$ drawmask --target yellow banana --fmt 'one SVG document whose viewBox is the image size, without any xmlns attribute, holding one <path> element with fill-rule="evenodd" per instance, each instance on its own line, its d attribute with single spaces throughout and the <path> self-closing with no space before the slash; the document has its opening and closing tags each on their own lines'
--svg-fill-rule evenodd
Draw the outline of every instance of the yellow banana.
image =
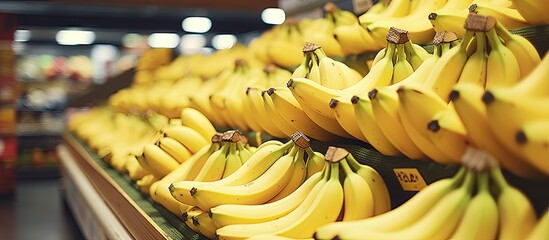
<svg viewBox="0 0 549 240">
<path fill-rule="evenodd" d="M 287 214 L 293 210 L 311 193 L 320 190 L 320 187 L 316 187 L 318 182 L 323 180 L 323 172 L 318 172 L 309 178 L 297 189 L 288 196 L 277 201 L 261 204 L 244 205 L 240 204 L 223 204 L 210 209 L 211 218 L 218 227 L 222 227 L 234 224 L 244 224 L 264 222 L 274 220 Z"/>
<path fill-rule="evenodd" d="M 470 141 L 467 134 L 468 134 L 456 111 L 452 105 L 444 111 L 442 111 L 434 115 L 432 121 L 428 123 L 427 127 L 429 130 L 429 137 L 436 147 L 442 152 L 451 158 L 454 162 L 454 164 L 461 164 L 463 156 L 468 147 Z"/>
<path fill-rule="evenodd" d="M 401 229 L 390 231 L 385 231 L 378 228 L 365 227 L 359 228 L 349 229 L 343 232 L 338 235 L 340 239 L 396 239 L 407 238 L 411 236 L 418 239 L 445 239 L 449 238 L 460 221 L 471 198 L 471 192 L 474 181 L 474 173 L 468 172 L 462 185 L 456 189 L 452 190 L 444 196 L 436 203 L 430 207 L 431 209 L 426 212 L 423 216 L 410 216 L 414 219 L 412 224 Z M 364 235 L 365 230 L 368 234 Z M 375 218 L 369 218 L 373 221 Z M 401 215 L 403 219 L 405 217 Z"/>
<path fill-rule="evenodd" d="M 487 71 L 487 67 L 488 55 L 486 47 L 486 35 L 482 32 L 477 32 L 475 36 L 476 43 L 476 49 L 475 53 L 468 58 L 458 79 L 458 84 L 467 83 L 477 84 L 478 85 L 484 87 L 486 83 Z"/>
<path fill-rule="evenodd" d="M 481 99 L 484 92 L 483 86 L 469 84 L 457 84 L 451 94 L 451 99 L 454 107 L 467 131 L 468 137 L 473 145 L 488 152 L 495 157 L 500 164 L 509 171 L 518 176 L 525 178 L 538 178 L 544 176 L 539 171 L 504 145 L 496 136 L 492 130 L 487 115 L 486 109 Z"/>
<path fill-rule="evenodd" d="M 497 34 L 495 28 L 493 28 L 486 33 L 491 49 L 488 59 L 487 66 L 487 73 L 486 88 L 490 88 L 500 86 L 510 86 L 516 84 L 520 80 L 521 76 L 519 65 L 516 58 L 513 54 L 508 48 L 504 46 Z"/>
<path fill-rule="evenodd" d="M 217 229 L 217 228 L 209 216 L 208 212 L 207 211 L 203 211 L 203 212 L 195 216 L 191 216 L 192 223 L 200 233 L 209 239 L 214 239 L 216 235 L 215 233 Z"/>
<path fill-rule="evenodd" d="M 444 9 L 440 9 L 435 12 L 431 13 L 428 17 L 434 28 L 436 32 L 445 31 L 443 30 L 454 32 L 459 38 L 463 38 L 465 35 L 466 29 L 464 28 L 464 24 L 469 12 L 467 9 L 460 9 L 446 8 Z"/>
<path fill-rule="evenodd" d="M 548 232 L 549 226 L 549 215 L 547 210 L 543 215 L 540 220 L 532 231 L 528 236 L 527 238 L 530 239 L 542 239 L 546 236 L 549 235 L 549 230 Z"/>
<path fill-rule="evenodd" d="M 523 78 L 527 76 L 535 67 L 539 65 L 541 61 L 539 53 L 529 40 L 519 35 L 515 34 L 511 34 L 499 21 L 496 25 L 496 31 L 498 35 L 503 39 L 505 47 L 507 47 L 513 54 L 516 58 L 519 65 L 520 73 Z"/>
<path fill-rule="evenodd" d="M 297 101 L 291 93 L 289 89 L 280 87 L 275 88 L 270 88 L 267 92 L 272 100 L 275 109 L 286 122 L 288 124 L 299 130 L 309 137 L 322 141 L 333 141 L 341 138 L 340 137 L 327 131 L 319 126 L 305 114 Z"/>
<path fill-rule="evenodd" d="M 490 192 L 489 185 L 489 172 L 480 172 L 477 182 L 477 193 L 472 198 L 467 206 L 460 223 L 459 224 L 450 238 L 453 239 L 495 239 L 498 235 L 498 209 L 497 204 Z"/>
<path fill-rule="evenodd" d="M 497 198 L 497 202 L 499 218 L 499 232 L 498 239 L 534 239 L 536 238 L 528 238 L 528 233 L 530 233 L 535 226 L 537 221 L 535 211 L 531 203 L 525 195 L 517 189 L 508 184 L 503 175 L 499 167 L 495 167 L 491 169 L 490 176 L 497 187 L 498 196 Z"/>
<path fill-rule="evenodd" d="M 187 107 L 189 108 L 183 108 L 180 115 L 182 124 L 191 128 L 201 134 L 204 139 L 209 139 L 217 132 L 215 128 L 207 117 L 199 111 L 193 108 Z"/>
<path fill-rule="evenodd" d="M 276 127 L 282 131 L 283 131 L 286 136 L 290 136 L 297 131 L 299 130 L 292 125 L 287 123 L 287 122 L 278 112 L 270 96 L 266 91 L 261 91 L 261 95 L 263 99 L 264 108 L 268 118 Z"/>
<path fill-rule="evenodd" d="M 157 178 L 161 178 L 169 173 L 175 169 L 179 166 L 179 162 L 172 157 L 167 153 L 159 147 L 153 144 L 145 144 L 143 152 L 143 156 L 144 160 L 147 164 L 146 166 L 142 166 L 155 175 Z"/>
<path fill-rule="evenodd" d="M 133 155 L 127 160 L 126 164 L 126 168 L 128 172 L 129 177 L 134 181 L 141 178 L 146 175 L 151 174 L 148 170 L 144 169 L 140 164 L 135 155 Z"/>
<path fill-rule="evenodd" d="M 318 172 L 321 172 L 323 168 L 324 169 L 325 165 L 325 161 L 324 156 L 322 153 L 314 151 L 310 148 L 306 148 L 308 149 L 305 149 L 307 153 L 306 172 L 306 179 L 309 179 L 310 177 Z"/>
<path fill-rule="evenodd" d="M 531 23 L 527 22 L 524 18 L 516 9 L 510 8 L 503 6 L 490 2 L 479 2 L 473 4 L 469 7 L 469 11 L 474 12 L 478 14 L 494 17 L 499 22 L 504 25 L 508 29 L 515 29 L 527 27 L 532 25 Z"/>
<path fill-rule="evenodd" d="M 404 44 L 397 44 L 397 57 L 395 60 L 394 68 L 391 83 L 392 84 L 399 82 L 411 75 L 414 71 L 414 69 L 407 59 Z"/>
<path fill-rule="evenodd" d="M 159 178 L 152 174 L 148 174 L 150 175 L 146 175 L 140 179 L 136 181 L 136 184 L 141 192 L 145 194 L 149 194 L 149 192 L 151 185 L 155 182 L 159 180 Z"/>
<path fill-rule="evenodd" d="M 248 88 L 247 92 L 246 92 L 249 99 L 251 103 L 252 108 L 256 114 L 255 117 L 259 118 L 258 122 L 263 130 L 268 134 L 275 137 L 283 138 L 287 138 L 288 135 L 276 127 L 273 122 L 269 120 L 263 103 L 263 99 L 261 96 L 261 91 L 256 88 Z"/>
<path fill-rule="evenodd" d="M 198 207 L 194 206 L 190 208 L 183 212 L 182 217 L 183 222 L 192 230 L 197 233 L 201 233 L 200 232 L 196 226 L 192 223 L 192 218 L 202 213 L 203 211 Z"/>
<path fill-rule="evenodd" d="M 185 146 L 178 141 L 170 137 L 162 137 L 156 144 L 163 150 L 180 163 L 182 163 L 188 159 L 192 154 Z"/>
<path fill-rule="evenodd" d="M 208 210 L 213 207 L 223 204 L 257 204 L 266 202 L 281 191 L 291 179 L 294 169 L 294 165 L 293 160 L 297 151 L 295 146 L 289 153 L 281 157 L 260 176 L 251 182 L 240 185 L 229 186 L 209 185 L 202 185 L 194 187 L 190 190 L 192 196 L 197 204 L 201 209 Z"/>
<path fill-rule="evenodd" d="M 543 156 L 547 156 L 546 155 L 549 149 L 547 146 L 548 138 L 546 134 L 549 132 L 549 120 L 543 119 L 544 120 L 532 121 L 526 122 L 516 134 L 516 141 L 520 147 L 523 151 L 523 154 L 529 162 L 547 175 L 549 175 L 549 165 Z"/>
<path fill-rule="evenodd" d="M 526 20 L 531 23 L 536 25 L 545 24 L 549 24 L 549 18 L 543 10 L 545 5 L 543 1 L 537 0 L 511 0 L 513 5 Z"/>
<path fill-rule="evenodd" d="M 228 155 L 226 157 L 225 161 L 225 165 L 222 177 L 220 178 L 225 178 L 234 173 L 237 169 L 241 167 L 242 163 L 242 161 L 237 151 L 237 143 L 233 143 L 235 144 L 230 144 L 229 149 Z"/>
<path fill-rule="evenodd" d="M 466 172 L 465 168 L 461 168 L 459 172 L 452 178 L 442 179 L 432 183 L 418 192 L 418 193 L 398 207 L 384 214 L 361 220 L 345 222 L 339 222 L 328 224 L 317 229 L 315 236 L 316 239 L 332 239 L 336 237 L 344 240 L 343 235 L 352 230 L 357 233 L 362 232 L 363 234 L 366 229 L 376 229 L 382 231 L 394 231 L 405 228 L 412 225 L 428 213 L 432 209 L 434 205 L 440 202 L 446 195 L 454 190 L 460 185 Z M 357 238 L 361 239 L 365 234 Z M 349 239 L 357 239 L 355 238 L 349 237 Z"/>
<path fill-rule="evenodd" d="M 168 126 L 161 130 L 165 135 L 174 139 L 178 141 L 186 147 L 194 154 L 195 153 L 205 146 L 209 145 L 211 136 L 207 139 L 205 138 L 199 133 L 195 130 L 189 127 L 185 126 Z"/>
<path fill-rule="evenodd" d="M 351 221 L 370 217 L 374 215 L 374 206 L 375 204 L 372 192 L 369 185 L 364 178 L 353 172 L 346 159 L 340 161 L 340 163 L 344 173 L 343 190 L 344 194 L 343 217 L 343 221 Z"/>
<path fill-rule="evenodd" d="M 294 168 L 293 173 L 288 183 L 283 187 L 281 191 L 267 202 L 273 202 L 281 199 L 289 195 L 301 186 L 306 179 L 306 165 L 304 156 L 305 152 L 304 148 L 299 147 L 297 152 L 294 158 Z"/>
</svg>

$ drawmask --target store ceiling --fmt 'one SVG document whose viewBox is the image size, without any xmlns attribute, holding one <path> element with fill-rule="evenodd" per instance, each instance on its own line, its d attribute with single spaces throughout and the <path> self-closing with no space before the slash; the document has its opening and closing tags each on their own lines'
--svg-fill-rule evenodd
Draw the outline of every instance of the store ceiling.
<svg viewBox="0 0 549 240">
<path fill-rule="evenodd" d="M 272 27 L 260 21 L 261 11 L 268 7 L 277 7 L 277 0 L 234 0 L 230 1 L 220 0 L 46 0 L 44 1 L 0 1 L 0 12 L 4 12 L 16 14 L 20 28 L 29 29 L 44 35 L 40 36 L 33 35 L 34 40 L 45 42 L 50 36 L 52 31 L 56 31 L 62 28 L 83 28 L 98 31 L 115 33 L 136 32 L 146 34 L 157 32 L 172 32 L 182 34 L 181 21 L 187 16 L 205 16 L 210 18 L 212 22 L 212 28 L 207 34 L 229 33 L 240 34 L 263 30 Z"/>
</svg>

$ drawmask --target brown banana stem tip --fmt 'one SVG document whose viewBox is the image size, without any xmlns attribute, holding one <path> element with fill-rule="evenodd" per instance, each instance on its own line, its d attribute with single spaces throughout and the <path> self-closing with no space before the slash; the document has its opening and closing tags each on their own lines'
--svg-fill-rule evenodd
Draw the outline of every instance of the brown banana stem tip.
<svg viewBox="0 0 549 240">
<path fill-rule="evenodd" d="M 291 137 L 294 142 L 298 147 L 303 148 L 309 148 L 310 146 L 310 139 L 300 131 L 296 131 Z"/>
<path fill-rule="evenodd" d="M 433 44 L 435 45 L 439 45 L 443 43 L 450 43 L 459 39 L 456 33 L 451 31 L 443 30 L 444 31 L 437 32 L 434 37 L 433 40 Z"/>
<path fill-rule="evenodd" d="M 335 108 L 337 105 L 339 101 L 340 100 L 334 99 L 332 98 L 329 103 L 329 107 L 331 108 Z"/>
<path fill-rule="evenodd" d="M 267 93 L 270 97 L 273 93 L 274 95 L 275 89 L 275 88 L 271 88 L 267 89 Z"/>
<path fill-rule="evenodd" d="M 325 155 L 325 160 L 331 162 L 338 162 L 345 158 L 349 153 L 346 149 L 337 147 L 329 146 Z"/>
<path fill-rule="evenodd" d="M 303 49 L 302 48 L 303 53 L 306 53 L 315 51 L 317 49 L 321 48 L 321 46 L 315 43 L 311 42 L 305 42 Z"/>
<path fill-rule="evenodd" d="M 273 64 L 268 64 L 264 67 L 263 71 L 268 74 L 272 73 L 276 70 L 276 66 Z"/>
<path fill-rule="evenodd" d="M 324 5 L 323 10 L 326 12 L 332 13 L 337 11 L 339 9 L 336 4 L 335 4 L 332 2 L 328 2 Z"/>
<path fill-rule="evenodd" d="M 469 13 L 466 19 L 464 24 L 464 28 L 471 31 L 486 32 L 490 30 L 496 26 L 496 19 L 493 17 L 489 16 L 485 16 L 474 13 Z"/>
<path fill-rule="evenodd" d="M 386 40 L 389 42 L 397 44 L 401 44 L 405 43 L 409 41 L 409 38 L 408 31 L 401 29 L 393 27 L 390 27 L 389 31 L 386 37 Z"/>
</svg>

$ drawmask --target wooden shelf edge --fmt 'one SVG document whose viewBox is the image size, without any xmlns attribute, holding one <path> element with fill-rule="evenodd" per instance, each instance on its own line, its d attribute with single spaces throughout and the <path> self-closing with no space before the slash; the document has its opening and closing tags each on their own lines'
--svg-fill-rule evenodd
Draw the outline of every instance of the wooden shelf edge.
<svg viewBox="0 0 549 240">
<path fill-rule="evenodd" d="M 68 150 L 75 160 L 77 164 L 90 181 L 96 190 L 112 211 L 118 218 L 134 239 L 170 239 L 161 229 L 135 202 L 123 189 L 119 187 L 116 183 L 95 161 L 78 141 L 71 134 L 65 134 L 63 138 Z"/>
</svg>

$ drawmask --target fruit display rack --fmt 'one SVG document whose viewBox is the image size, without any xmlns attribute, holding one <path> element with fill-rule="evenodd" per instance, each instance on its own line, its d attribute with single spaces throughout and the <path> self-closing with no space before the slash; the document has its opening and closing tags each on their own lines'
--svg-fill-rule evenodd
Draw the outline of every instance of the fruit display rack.
<svg viewBox="0 0 549 240">
<path fill-rule="evenodd" d="M 63 142 L 57 149 L 62 169 L 62 174 L 66 192 L 65 196 L 86 237 L 90 238 L 100 236 L 122 239 L 208 239 L 203 236 L 191 230 L 176 216 L 141 192 L 136 184 L 126 175 L 121 174 L 109 166 L 80 140 L 72 134 L 67 133 L 63 135 Z M 379 172 L 385 181 L 391 197 L 392 209 L 398 206 L 416 194 L 418 189 L 437 180 L 453 176 L 459 167 L 438 164 L 433 162 L 412 160 L 405 158 L 383 156 L 366 144 L 353 141 L 334 143 L 311 141 L 311 146 L 317 151 L 324 151 L 330 146 L 345 148 L 355 156 L 359 162 L 370 165 Z M 549 193 L 543 190 L 549 184 L 548 180 L 540 181 L 525 180 L 506 173 L 506 177 L 510 183 L 523 191 L 529 198 L 534 206 L 537 213 L 541 214 L 549 200 Z"/>
</svg>

